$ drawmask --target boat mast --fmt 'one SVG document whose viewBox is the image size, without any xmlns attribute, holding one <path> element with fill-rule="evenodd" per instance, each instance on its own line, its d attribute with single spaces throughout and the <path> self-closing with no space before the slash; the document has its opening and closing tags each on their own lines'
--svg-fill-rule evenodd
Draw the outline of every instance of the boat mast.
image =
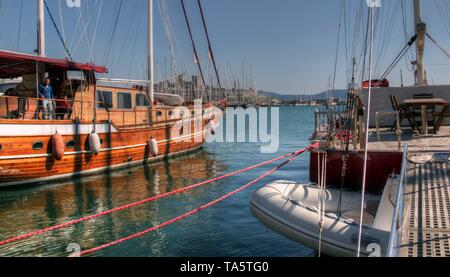
<svg viewBox="0 0 450 277">
<path fill-rule="evenodd" d="M 37 21 L 37 32 L 38 30 L 37 39 L 37 54 L 42 57 L 45 57 L 46 53 L 45 40 L 45 27 L 44 6 L 44 0 L 38 0 Z"/>
<path fill-rule="evenodd" d="M 148 31 L 147 39 L 148 39 L 147 43 L 148 53 L 147 52 L 148 60 L 148 89 L 147 91 L 149 100 L 150 100 L 152 107 L 154 103 L 154 78 L 153 74 L 154 70 L 153 57 L 154 59 L 153 38 L 153 0 L 147 0 L 148 6 L 148 16 L 147 21 L 148 19 L 147 29 L 148 27 L 147 33 Z"/>
<path fill-rule="evenodd" d="M 416 60 L 417 76 L 417 85 L 422 86 L 427 84 L 425 73 L 424 62 L 425 38 L 426 40 L 427 27 L 426 23 L 423 22 L 421 16 L 421 0 L 414 0 L 413 5 L 414 3 L 414 21 L 415 31 L 417 35 L 416 48 L 416 54 L 417 62 Z"/>
</svg>

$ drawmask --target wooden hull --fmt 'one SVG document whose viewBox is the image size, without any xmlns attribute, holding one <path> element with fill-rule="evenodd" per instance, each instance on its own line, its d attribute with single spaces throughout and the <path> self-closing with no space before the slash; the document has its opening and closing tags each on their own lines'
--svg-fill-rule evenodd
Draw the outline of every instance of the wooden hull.
<svg viewBox="0 0 450 277">
<path fill-rule="evenodd" d="M 95 155 L 89 151 L 89 128 L 83 124 L 72 126 L 72 129 L 85 130 L 74 135 L 62 135 L 66 145 L 64 157 L 60 162 L 53 157 L 51 146 L 52 136 L 48 135 L 38 136 L 34 135 L 18 137 L 0 137 L 1 148 L 0 153 L 0 187 L 19 185 L 42 182 L 101 172 L 163 159 L 176 155 L 188 153 L 198 149 L 203 145 L 207 130 L 194 131 L 194 124 L 190 134 L 180 134 L 176 136 L 172 135 L 173 123 L 158 127 L 117 131 L 112 125 L 107 128 L 103 126 L 103 130 L 110 128 L 109 132 L 99 133 L 102 144 L 100 153 Z M 148 141 L 153 138 L 158 141 L 158 156 L 152 156 Z M 33 150 L 33 144 L 38 141 L 44 144 L 41 150 Z M 74 143 L 73 147 L 68 149 L 67 142 Z M 205 120 L 203 126 L 207 125 Z M 51 125 L 47 123 L 46 128 Z"/>
<path fill-rule="evenodd" d="M 392 174 L 399 174 L 401 169 L 402 159 L 402 152 L 369 152 L 368 157 L 367 183 L 366 188 L 369 193 L 380 194 L 383 192 L 388 177 Z M 350 153 L 347 164 L 346 176 L 344 180 L 344 187 L 353 191 L 361 191 L 362 188 L 364 157 L 364 152 L 353 152 L 355 153 Z M 327 171 L 326 182 L 328 186 L 340 188 L 341 184 L 342 169 L 343 159 L 342 161 L 343 151 L 327 151 Z M 310 180 L 316 184 L 318 181 L 318 172 L 322 172 L 318 170 L 318 153 L 313 151 L 311 154 L 310 163 Z"/>
</svg>

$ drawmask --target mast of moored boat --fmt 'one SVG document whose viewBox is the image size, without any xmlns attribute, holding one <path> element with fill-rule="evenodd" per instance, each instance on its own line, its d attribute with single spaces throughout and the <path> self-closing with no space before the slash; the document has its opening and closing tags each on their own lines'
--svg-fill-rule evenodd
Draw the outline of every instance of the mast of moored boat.
<svg viewBox="0 0 450 277">
<path fill-rule="evenodd" d="M 46 57 L 45 29 L 45 23 L 44 4 L 44 0 L 38 0 L 37 3 L 37 45 L 36 54 L 41 57 Z M 45 66 L 40 64 L 36 61 L 36 98 L 39 98 L 39 86 L 44 77 L 45 71 Z"/>
<path fill-rule="evenodd" d="M 416 63 L 417 75 L 417 85 L 422 86 L 427 84 L 425 71 L 424 64 L 424 58 L 425 42 L 427 30 L 427 24 L 422 21 L 421 14 L 421 0 L 414 0 L 413 5 L 414 3 L 414 21 L 415 31 L 417 35 L 416 48 L 416 53 L 417 59 Z"/>
<path fill-rule="evenodd" d="M 153 44 L 153 0 L 147 0 L 148 5 L 147 30 L 147 43 L 148 71 L 147 69 L 148 77 L 148 84 L 147 89 L 148 97 L 150 101 L 150 109 L 151 109 L 149 117 L 150 123 L 151 125 L 153 122 L 153 115 L 152 108 L 154 104 L 154 78 L 153 73 L 154 69 L 153 60 L 154 55 Z"/>
<path fill-rule="evenodd" d="M 44 6 L 44 0 L 38 0 L 37 19 L 37 29 L 38 33 L 37 36 L 37 54 L 42 57 L 46 56 L 45 37 L 45 27 Z"/>
</svg>

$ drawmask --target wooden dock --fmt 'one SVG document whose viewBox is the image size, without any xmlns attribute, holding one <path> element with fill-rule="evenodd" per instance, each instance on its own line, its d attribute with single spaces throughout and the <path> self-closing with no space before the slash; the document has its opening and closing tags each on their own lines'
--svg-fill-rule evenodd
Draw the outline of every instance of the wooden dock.
<svg viewBox="0 0 450 277">
<path fill-rule="evenodd" d="M 450 257 L 450 166 L 449 162 L 439 161 L 424 164 L 409 164 L 408 177 L 405 194 L 405 201 L 404 218 L 401 242 L 400 253 L 400 257 Z"/>
<path fill-rule="evenodd" d="M 402 135 L 402 145 L 407 144 L 409 156 L 408 169 L 404 198 L 403 220 L 399 253 L 400 257 L 450 257 L 450 126 L 444 126 L 437 135 L 418 136 L 407 130 Z M 400 151 L 397 137 L 391 133 L 382 133 L 379 141 L 375 131 L 371 129 L 370 140 L 368 146 L 369 151 L 390 152 Z M 433 155 L 432 160 L 424 164 L 413 163 L 411 158 L 421 155 Z"/>
</svg>

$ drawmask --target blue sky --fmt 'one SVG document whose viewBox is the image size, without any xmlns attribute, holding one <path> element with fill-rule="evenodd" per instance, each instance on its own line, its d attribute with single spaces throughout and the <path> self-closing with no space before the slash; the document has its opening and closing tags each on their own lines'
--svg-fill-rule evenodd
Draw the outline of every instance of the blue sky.
<svg viewBox="0 0 450 277">
<path fill-rule="evenodd" d="M 231 68 L 235 79 L 242 75 L 242 67 L 247 73 L 245 78 L 250 79 L 250 67 L 253 68 L 257 89 L 293 94 L 318 92 L 329 88 L 334 70 L 339 21 L 342 4 L 340 0 L 202 0 L 215 53 L 224 84 L 233 82 L 227 68 Z M 90 49 L 92 44 L 92 60 L 99 65 L 106 64 L 110 70 L 109 77 L 141 79 L 145 77 L 146 57 L 146 0 L 129 0 L 123 1 L 115 35 L 111 36 L 120 0 L 81 0 L 82 9 L 68 8 L 65 0 L 47 0 L 58 27 L 63 32 L 69 48 L 76 60 L 85 62 L 91 60 Z M 161 3 L 166 3 L 174 37 L 173 44 L 178 72 L 196 73 L 192 51 L 179 0 L 155 0 L 155 75 L 158 80 L 169 74 L 171 57 L 160 11 Z M 407 37 L 412 36 L 411 0 L 385 0 L 378 16 L 375 63 L 380 67 L 374 71 L 379 75 L 404 45 Z M 0 0 L 0 49 L 31 53 L 35 47 L 36 42 L 35 32 L 36 0 Z M 351 52 L 357 7 L 360 0 L 345 0 L 346 25 L 341 21 L 341 41 L 339 48 L 336 88 L 346 88 L 348 62 Z M 450 11 L 448 0 L 426 0 L 423 6 L 423 18 L 428 24 L 430 33 L 445 47 L 450 50 L 450 21 L 441 17 Z M 433 84 L 448 84 L 450 73 L 450 61 L 429 41 L 426 56 L 428 79 Z M 188 12 L 205 71 L 210 72 L 206 41 L 204 36 L 196 1 L 186 0 Z M 66 57 L 65 51 L 46 12 L 47 55 L 53 57 Z M 399 84 L 401 67 L 407 84 L 412 83 L 412 72 L 405 59 L 392 73 L 390 79 L 395 86 Z M 405 11 L 407 18 L 407 34 L 403 31 L 401 1 L 406 3 Z M 347 55 L 344 49 L 347 40 Z M 86 35 L 82 35 L 82 30 L 86 30 Z M 100 15 L 96 29 L 98 13 Z M 347 31 L 344 36 L 344 25 Z"/>
</svg>

